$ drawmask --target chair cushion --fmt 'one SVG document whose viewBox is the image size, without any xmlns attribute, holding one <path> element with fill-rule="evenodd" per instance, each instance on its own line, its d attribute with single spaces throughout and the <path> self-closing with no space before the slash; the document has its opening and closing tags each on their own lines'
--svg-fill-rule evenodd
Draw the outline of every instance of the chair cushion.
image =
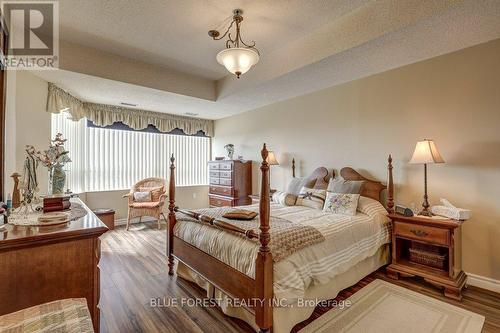
<svg viewBox="0 0 500 333">
<path fill-rule="evenodd" d="M 135 202 L 149 202 L 153 201 L 151 200 L 152 194 L 151 196 L 151 191 L 141 191 L 139 192 L 134 192 L 133 194 L 133 198 Z"/>
<path fill-rule="evenodd" d="M 158 187 L 141 187 L 140 186 L 139 191 L 144 192 L 150 192 L 151 194 L 151 201 L 156 202 L 160 200 L 160 196 L 164 193 L 164 186 L 160 186 Z"/>
<path fill-rule="evenodd" d="M 94 332 L 90 315 L 87 305 L 86 298 L 80 299 L 64 299 L 42 304 L 1 316 L 0 317 L 0 332 L 56 332 L 79 333 L 90 333 Z"/>
<path fill-rule="evenodd" d="M 155 208 L 160 206 L 160 202 L 134 202 L 130 204 L 129 203 L 129 207 L 134 208 Z"/>
</svg>

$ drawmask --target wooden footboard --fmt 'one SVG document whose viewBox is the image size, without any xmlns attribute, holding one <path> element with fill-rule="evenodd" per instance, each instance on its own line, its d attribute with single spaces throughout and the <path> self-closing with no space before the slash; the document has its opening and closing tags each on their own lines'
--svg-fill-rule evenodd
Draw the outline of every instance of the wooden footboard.
<svg viewBox="0 0 500 333">
<path fill-rule="evenodd" d="M 214 285 L 229 295 L 251 304 L 250 310 L 255 312 L 256 322 L 262 332 L 269 332 L 272 326 L 273 318 L 273 264 L 272 255 L 269 248 L 270 237 L 269 230 L 270 209 L 269 166 L 267 162 L 268 152 L 265 144 L 261 152 L 262 157 L 261 172 L 261 189 L 259 213 L 260 217 L 260 233 L 258 234 L 253 231 L 247 231 L 215 219 L 185 210 L 181 210 L 175 206 L 175 160 L 173 155 L 170 159 L 169 208 L 167 235 L 168 242 L 167 247 L 169 276 L 174 274 L 174 258 L 176 258 L 201 275 Z M 176 212 L 181 212 L 204 223 L 215 225 L 222 229 L 243 234 L 249 238 L 259 238 L 260 244 L 259 251 L 256 259 L 255 280 L 249 277 L 210 255 L 189 244 L 181 239 L 174 236 L 173 230 L 176 223 Z"/>
<path fill-rule="evenodd" d="M 269 167 L 267 161 L 268 153 L 265 143 L 261 152 L 262 159 L 261 168 L 261 184 L 259 206 L 260 233 L 245 230 L 219 220 L 190 211 L 177 208 L 175 204 L 175 160 L 173 155 L 170 160 L 169 209 L 167 235 L 168 275 L 174 275 L 174 258 L 178 259 L 218 288 L 230 296 L 251 304 L 249 309 L 255 313 L 255 320 L 261 332 L 270 332 L 273 321 L 273 258 L 269 248 L 270 236 L 270 200 Z M 180 212 L 207 224 L 214 225 L 221 229 L 242 234 L 250 239 L 259 238 L 260 245 L 256 260 L 255 271 L 255 279 L 251 278 L 212 256 L 182 240 L 174 235 L 174 227 L 176 223 L 176 212 Z M 392 156 L 388 158 L 388 182 L 387 187 L 383 184 L 366 179 L 350 168 L 344 168 L 344 177 L 360 180 L 366 180 L 369 184 L 367 193 L 380 201 L 379 192 L 387 188 L 388 192 L 387 199 L 387 210 L 392 213 L 394 204 L 393 195 L 394 189 L 392 173 Z M 326 186 L 328 172 L 327 168 L 317 168 L 313 174 L 313 178 L 320 180 L 321 186 Z M 292 163 L 293 178 L 295 176 L 295 159 Z"/>
</svg>

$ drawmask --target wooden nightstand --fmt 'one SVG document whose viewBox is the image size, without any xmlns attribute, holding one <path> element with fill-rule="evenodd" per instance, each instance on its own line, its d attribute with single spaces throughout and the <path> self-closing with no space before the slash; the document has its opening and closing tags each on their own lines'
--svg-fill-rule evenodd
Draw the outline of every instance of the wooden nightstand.
<svg viewBox="0 0 500 333">
<path fill-rule="evenodd" d="M 461 291 L 466 282 L 466 276 L 461 267 L 461 222 L 447 219 L 435 219 L 423 217 L 407 217 L 396 214 L 388 215 L 392 220 L 392 262 L 387 268 L 387 274 L 390 278 L 398 279 L 400 275 L 404 277 L 420 276 L 430 283 L 444 288 L 444 295 L 451 298 L 462 300 Z"/>
<path fill-rule="evenodd" d="M 251 202 L 252 204 L 256 204 L 260 202 L 260 196 L 258 195 L 249 195 L 250 199 L 251 197 Z"/>
</svg>

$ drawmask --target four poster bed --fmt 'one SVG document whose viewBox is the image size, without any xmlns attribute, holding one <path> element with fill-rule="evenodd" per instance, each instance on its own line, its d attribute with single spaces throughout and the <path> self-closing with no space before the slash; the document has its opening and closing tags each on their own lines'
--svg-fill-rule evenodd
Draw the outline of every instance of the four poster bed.
<svg viewBox="0 0 500 333">
<path fill-rule="evenodd" d="M 367 179 L 351 168 L 342 168 L 340 174 L 346 180 L 364 180 L 361 194 L 364 210 L 351 217 L 344 217 L 305 207 L 285 206 L 270 202 L 268 153 L 265 143 L 262 152 L 260 201 L 257 205 L 244 207 L 259 213 L 255 221 L 231 221 L 220 217 L 223 213 L 235 208 L 217 208 L 191 211 L 178 208 L 175 204 L 175 159 L 171 157 L 170 171 L 167 249 L 169 275 L 174 275 L 174 258 L 178 259 L 177 275 L 197 283 L 209 292 L 209 296 L 224 300 L 223 311 L 227 314 L 244 320 L 261 332 L 289 332 L 295 324 L 308 318 L 314 309 L 314 304 L 308 307 L 298 305 L 298 299 L 310 299 L 325 300 L 335 298 L 339 291 L 352 285 L 387 263 L 389 259 L 390 223 L 385 215 L 380 213 L 381 192 L 387 188 L 386 210 L 391 213 L 394 205 L 393 198 L 392 157 L 388 159 L 388 185 Z M 306 179 L 315 189 L 326 189 L 330 175 L 326 168 L 319 167 Z M 293 164 L 293 177 L 296 169 Z"/>
</svg>

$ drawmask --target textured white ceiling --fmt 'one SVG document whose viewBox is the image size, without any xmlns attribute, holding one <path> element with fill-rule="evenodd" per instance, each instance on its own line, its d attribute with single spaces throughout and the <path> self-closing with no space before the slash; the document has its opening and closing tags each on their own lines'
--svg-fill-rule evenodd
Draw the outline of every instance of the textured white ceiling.
<svg viewBox="0 0 500 333">
<path fill-rule="evenodd" d="M 62 70 L 41 72 L 36 75 L 54 82 L 85 100 L 116 105 L 123 101 L 138 104 L 139 108 L 178 114 L 195 113 L 204 118 L 218 119 L 306 93 L 447 53 L 500 37 L 500 0 L 390 0 L 368 1 L 364 0 L 310 1 L 189 1 L 65 0 L 61 2 L 61 37 L 69 41 L 157 66 L 183 72 L 208 79 L 198 84 L 199 89 L 212 90 L 217 98 L 205 99 L 202 94 L 186 94 L 166 88 L 160 84 L 143 84 L 114 72 L 112 78 L 97 67 L 86 71 L 87 65 L 77 69 L 80 74 Z M 222 42 L 213 42 L 206 34 L 208 29 L 214 28 L 237 7 L 244 8 L 245 18 L 243 32 L 248 40 L 255 39 L 262 53 L 262 61 L 240 79 L 228 76 L 224 68 L 215 62 L 215 55 L 222 47 Z M 188 77 L 182 83 L 189 86 Z"/>
<path fill-rule="evenodd" d="M 245 0 L 226 1 L 216 0 L 85 0 L 60 0 L 60 29 L 62 39 L 162 66 L 170 67 L 193 74 L 212 79 L 218 79 L 228 74 L 215 60 L 216 53 L 224 48 L 223 41 L 214 41 L 206 34 L 210 29 L 227 27 L 234 8 L 244 9 L 242 28 L 242 34 L 245 40 L 250 41 L 255 40 L 260 51 L 264 55 L 294 40 L 310 33 L 320 26 L 349 12 L 371 0 Z"/>
</svg>

